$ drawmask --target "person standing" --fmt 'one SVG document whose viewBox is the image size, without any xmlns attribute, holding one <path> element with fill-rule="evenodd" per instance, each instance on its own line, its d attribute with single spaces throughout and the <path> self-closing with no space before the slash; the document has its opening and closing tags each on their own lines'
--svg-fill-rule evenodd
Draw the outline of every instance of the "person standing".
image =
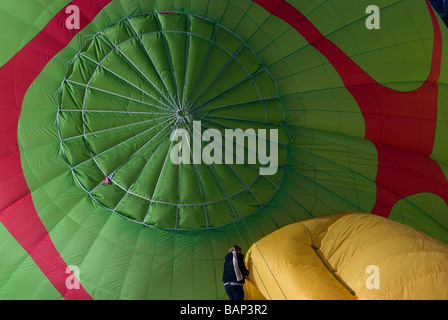
<svg viewBox="0 0 448 320">
<path fill-rule="evenodd" d="M 233 245 L 230 249 L 225 258 L 223 274 L 223 278 L 222 278 L 226 292 L 230 300 L 244 300 L 244 288 L 245 278 L 250 274 L 246 267 L 244 263 L 244 256 L 241 249 L 238 245 Z"/>
</svg>

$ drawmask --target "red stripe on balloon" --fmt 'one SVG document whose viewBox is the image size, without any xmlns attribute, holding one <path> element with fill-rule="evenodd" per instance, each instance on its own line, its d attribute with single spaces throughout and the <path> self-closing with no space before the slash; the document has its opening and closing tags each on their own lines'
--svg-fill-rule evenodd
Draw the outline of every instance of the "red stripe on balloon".
<svg viewBox="0 0 448 320">
<path fill-rule="evenodd" d="M 67 278 L 74 275 L 67 272 L 67 265 L 55 247 L 48 232 L 36 211 L 22 169 L 17 134 L 18 123 L 24 97 L 30 86 L 46 65 L 56 54 L 66 47 L 79 31 L 89 24 L 96 16 L 111 0 L 74 0 L 53 17 L 40 33 L 36 35 L 33 39 L 0 69 L 0 111 L 2 115 L 0 122 L 0 139 L 1 143 L 0 158 L 0 211 L 0 220 L 12 235 L 28 253 L 37 265 L 62 296 L 66 299 L 92 299 L 82 286 L 78 289 L 68 289 L 66 283 Z M 66 28 L 66 19 L 70 16 L 66 12 L 66 8 L 70 5 L 77 5 L 80 11 L 80 30 L 74 29 L 70 30 Z"/>
<path fill-rule="evenodd" d="M 437 162 L 429 158 L 433 149 L 436 128 L 438 88 L 437 81 L 440 75 L 442 51 L 442 42 L 440 26 L 433 10 L 428 1 L 426 2 L 433 26 L 434 38 L 433 50 L 431 62 L 431 69 L 427 78 L 420 88 L 409 92 L 401 92 L 385 87 L 376 81 L 361 68 L 336 45 L 324 36 L 303 14 L 290 4 L 283 0 L 252 0 L 256 3 L 294 28 L 316 49 L 329 61 L 339 74 L 346 88 L 357 102 L 365 121 L 365 138 L 373 142 L 378 150 L 378 168 L 376 180 L 377 188 L 377 200 L 372 213 L 387 217 L 397 201 L 410 195 L 423 192 L 428 192 L 440 195 L 448 205 L 448 185 L 446 177 Z"/>
</svg>

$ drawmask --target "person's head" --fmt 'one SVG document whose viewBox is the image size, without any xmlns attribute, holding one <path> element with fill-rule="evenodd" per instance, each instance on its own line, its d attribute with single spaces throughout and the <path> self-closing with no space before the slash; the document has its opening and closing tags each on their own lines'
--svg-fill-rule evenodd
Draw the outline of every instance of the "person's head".
<svg viewBox="0 0 448 320">
<path fill-rule="evenodd" d="M 229 252 L 236 251 L 238 253 L 242 254 L 242 250 L 241 249 L 238 245 L 236 245 L 232 246 L 229 250 Z"/>
</svg>

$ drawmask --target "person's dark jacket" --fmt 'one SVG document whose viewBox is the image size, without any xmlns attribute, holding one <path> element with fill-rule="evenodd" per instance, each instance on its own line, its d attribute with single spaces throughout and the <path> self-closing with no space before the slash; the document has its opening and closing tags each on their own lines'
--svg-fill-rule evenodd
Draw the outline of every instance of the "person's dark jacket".
<svg viewBox="0 0 448 320">
<path fill-rule="evenodd" d="M 239 267 L 242 275 L 243 275 L 243 279 L 241 281 L 237 281 L 237 279 L 234 268 L 233 263 L 233 253 L 229 252 L 225 257 L 223 276 L 222 280 L 223 280 L 224 283 L 229 282 L 238 282 L 243 284 L 245 282 L 244 277 L 248 276 L 249 272 L 246 267 L 244 263 L 244 255 L 239 253 L 237 253 L 237 258 Z"/>
</svg>

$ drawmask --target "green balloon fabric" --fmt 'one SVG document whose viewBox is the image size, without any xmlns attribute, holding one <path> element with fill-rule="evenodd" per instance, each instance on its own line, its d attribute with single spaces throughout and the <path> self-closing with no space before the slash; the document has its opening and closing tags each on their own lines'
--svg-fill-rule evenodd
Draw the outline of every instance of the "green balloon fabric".
<svg viewBox="0 0 448 320">
<path fill-rule="evenodd" d="M 121 20 L 95 35 L 77 55 L 64 82 L 59 108 L 58 123 L 64 153 L 77 180 L 93 198 L 114 212 L 146 225 L 179 229 L 197 229 L 217 226 L 237 220 L 263 207 L 278 189 L 284 172 L 284 167 L 269 178 L 260 177 L 259 168 L 248 163 L 226 163 L 224 153 L 217 155 L 222 165 L 213 166 L 200 162 L 173 164 L 170 155 L 176 144 L 169 137 L 175 128 L 184 128 L 190 137 L 201 134 L 202 128 L 216 130 L 251 129 L 255 126 L 282 129 L 283 161 L 286 161 L 287 134 L 284 125 L 284 111 L 274 80 L 255 53 L 240 39 L 223 27 L 203 18 L 189 14 L 172 13 L 140 15 Z M 190 142 L 204 151 L 206 145 L 201 137 Z M 98 184 L 106 176 L 110 177 L 113 186 L 104 183 Z M 192 122 L 202 123 L 198 129 Z M 222 139 L 217 143 L 225 145 Z"/>
<path fill-rule="evenodd" d="M 448 30 L 427 1 L 282 0 L 178 0 L 174 1 L 120 0 L 27 0 L 25 5 L 0 0 L 0 47 L 0 111 L 1 115 L 0 178 L 0 299 L 226 299 L 221 279 L 224 256 L 235 243 L 245 250 L 264 236 L 288 224 L 314 217 L 356 210 L 376 214 L 408 225 L 448 244 L 448 144 Z M 272 138 L 261 133 L 277 132 L 276 172 L 262 175 L 261 135 L 272 154 Z M 225 151 L 238 144 L 226 144 L 226 132 L 240 130 L 246 133 L 242 142 L 257 141 L 255 150 L 240 145 L 244 158 L 226 158 Z M 188 162 L 174 163 L 171 158 L 178 141 L 171 136 L 178 131 L 190 135 Z M 365 11 L 371 4 L 378 6 L 379 29 L 368 26 L 374 11 Z M 69 28 L 79 9 L 80 28 Z M 199 153 L 199 162 L 194 162 L 195 150 Z M 206 131 L 216 136 L 203 138 Z M 206 163 L 212 156 L 216 163 Z"/>
</svg>

